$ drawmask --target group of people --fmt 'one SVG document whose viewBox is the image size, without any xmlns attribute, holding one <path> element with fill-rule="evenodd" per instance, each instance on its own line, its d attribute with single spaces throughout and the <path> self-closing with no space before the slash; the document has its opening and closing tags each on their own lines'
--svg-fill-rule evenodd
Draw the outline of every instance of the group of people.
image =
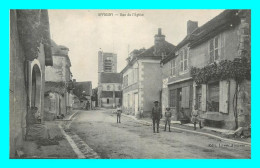
<svg viewBox="0 0 260 168">
<path fill-rule="evenodd" d="M 152 109 L 152 115 L 151 115 L 153 126 L 153 130 L 154 134 L 155 132 L 159 133 L 159 129 L 160 119 L 162 119 L 163 115 L 162 114 L 162 110 L 160 106 L 158 101 L 154 101 L 154 105 Z M 169 132 L 171 132 L 170 128 L 171 123 L 171 119 L 172 115 L 173 115 L 171 110 L 170 107 L 166 107 L 165 112 L 165 125 L 164 130 L 165 132 L 168 124 L 168 128 Z M 199 118 L 199 115 L 198 110 L 194 110 L 192 113 L 192 116 L 191 121 L 193 122 L 194 126 L 194 130 L 196 130 L 196 124 L 198 123 L 200 128 L 202 128 L 201 121 Z M 120 119 L 121 119 L 122 108 L 119 104 L 117 107 L 117 123 L 121 123 Z M 143 117 L 143 112 L 141 109 L 141 112 L 140 117 Z"/>
</svg>

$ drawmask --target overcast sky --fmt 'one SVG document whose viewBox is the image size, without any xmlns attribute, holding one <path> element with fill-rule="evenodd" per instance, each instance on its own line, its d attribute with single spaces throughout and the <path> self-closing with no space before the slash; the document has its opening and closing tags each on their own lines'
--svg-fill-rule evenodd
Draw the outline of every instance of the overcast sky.
<svg viewBox="0 0 260 168">
<path fill-rule="evenodd" d="M 97 73 L 98 59 L 98 52 L 100 48 L 105 52 L 115 52 L 118 56 L 118 73 L 125 67 L 128 53 L 128 45 L 130 50 L 139 49 L 145 47 L 146 49 L 152 46 L 154 42 L 154 35 L 157 34 L 158 28 L 162 28 L 162 32 L 166 37 L 166 41 L 176 45 L 186 36 L 187 30 L 187 20 L 198 21 L 199 27 L 223 11 L 224 10 L 49 10 L 51 38 L 59 45 L 65 45 L 70 49 L 69 54 L 72 65 L 71 70 L 74 78 L 78 81 L 92 81 L 93 88 L 97 86 L 97 81 L 98 77 Z M 100 13 L 113 13 L 113 16 L 98 16 Z M 136 17 L 133 13 L 144 15 L 142 16 Z M 127 16 L 120 16 L 120 13 L 125 14 Z"/>
</svg>

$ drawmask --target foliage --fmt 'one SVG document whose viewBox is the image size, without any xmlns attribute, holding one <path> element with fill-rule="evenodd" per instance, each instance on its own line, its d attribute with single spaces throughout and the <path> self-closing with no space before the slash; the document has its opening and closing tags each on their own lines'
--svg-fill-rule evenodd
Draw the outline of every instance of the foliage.
<svg viewBox="0 0 260 168">
<path fill-rule="evenodd" d="M 205 84 L 212 80 L 222 80 L 233 79 L 237 82 L 239 83 L 246 79 L 250 80 L 251 78 L 251 60 L 245 57 L 241 57 L 243 58 L 235 58 L 233 61 L 229 60 L 223 60 L 218 63 L 215 62 L 202 68 L 191 67 L 191 75 L 197 84 Z"/>
<path fill-rule="evenodd" d="M 39 48 L 41 43 L 47 45 L 49 45 L 49 30 L 48 17 L 46 11 L 40 10 L 17 10 L 17 20 L 18 24 L 17 25 L 19 36 L 19 38 L 23 46 L 27 59 L 32 60 L 38 57 Z"/>
</svg>

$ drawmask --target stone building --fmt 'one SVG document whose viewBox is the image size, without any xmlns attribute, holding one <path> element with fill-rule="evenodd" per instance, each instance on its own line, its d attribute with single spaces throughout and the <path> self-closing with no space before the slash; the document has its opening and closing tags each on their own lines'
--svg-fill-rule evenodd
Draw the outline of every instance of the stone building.
<svg viewBox="0 0 260 168">
<path fill-rule="evenodd" d="M 72 74 L 70 70 L 71 64 L 68 54 L 69 49 L 66 47 L 61 45 L 57 45 L 52 39 L 51 44 L 53 46 L 51 46 L 53 58 L 53 66 L 51 67 L 46 67 L 45 72 L 46 85 L 45 92 L 45 119 L 48 120 L 52 120 L 58 117 L 64 116 L 70 113 L 71 111 L 72 106 L 73 102 L 73 93 L 72 91 L 73 87 L 72 78 Z"/>
<path fill-rule="evenodd" d="M 100 51 L 98 53 L 98 94 L 97 92 L 98 98 L 98 106 L 100 107 L 113 108 L 117 106 L 118 104 L 122 105 L 122 75 L 119 73 L 117 73 L 117 55 L 113 53 L 107 53 Z"/>
<path fill-rule="evenodd" d="M 92 93 L 92 82 L 90 81 L 85 81 L 81 82 L 74 82 L 74 88 L 73 92 L 77 97 L 74 99 L 73 108 L 86 109 L 92 109 L 92 99 L 91 101 Z"/>
<path fill-rule="evenodd" d="M 228 129 L 234 129 L 240 126 L 249 126 L 251 115 L 251 86 L 250 82 L 251 72 L 250 68 L 251 64 L 250 19 L 250 11 L 244 10 L 226 10 L 200 27 L 197 27 L 197 22 L 193 22 L 189 21 L 187 25 L 189 31 L 183 41 L 179 43 L 174 51 L 162 61 L 163 67 L 163 84 L 164 91 L 162 96 L 164 106 L 169 105 L 175 112 L 175 119 L 188 122 L 190 120 L 192 110 L 199 110 L 206 125 Z"/>
<path fill-rule="evenodd" d="M 143 109 L 145 115 L 150 115 L 153 105 L 153 101 L 157 100 L 161 102 L 161 89 L 162 75 L 160 65 L 160 60 L 170 53 L 175 47 L 175 46 L 165 40 L 165 35 L 162 34 L 161 29 L 158 29 L 158 33 L 154 37 L 154 45 L 147 49 L 143 49 L 137 50 L 132 51 L 127 59 L 127 65 L 121 72 L 123 76 L 123 106 L 124 112 L 137 116 L 139 115 L 139 110 Z"/>
<path fill-rule="evenodd" d="M 45 72 L 45 66 L 52 66 L 53 62 L 52 59 L 51 48 L 48 13 L 47 10 L 10 10 L 10 87 L 9 91 L 10 111 L 10 157 L 12 158 L 17 157 L 17 151 L 22 150 L 23 142 L 24 142 L 28 126 L 28 121 L 26 116 L 31 112 L 31 109 L 37 107 L 40 120 L 43 124 L 44 104 Z"/>
</svg>

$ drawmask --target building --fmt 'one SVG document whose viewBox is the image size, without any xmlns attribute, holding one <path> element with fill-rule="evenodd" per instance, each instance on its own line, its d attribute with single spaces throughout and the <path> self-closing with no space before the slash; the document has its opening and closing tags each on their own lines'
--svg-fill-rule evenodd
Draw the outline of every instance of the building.
<svg viewBox="0 0 260 168">
<path fill-rule="evenodd" d="M 205 125 L 229 129 L 235 129 L 240 126 L 251 126 L 251 86 L 250 82 L 251 72 L 251 62 L 250 17 L 250 11 L 244 10 L 226 10 L 200 27 L 197 27 L 197 22 L 189 21 L 187 25 L 188 29 L 187 35 L 183 41 L 179 43 L 174 51 L 162 61 L 164 74 L 163 77 L 165 91 L 162 96 L 170 99 L 165 99 L 164 104 L 169 105 L 176 111 L 176 120 L 189 122 L 192 110 L 200 110 Z"/>
<path fill-rule="evenodd" d="M 64 116 L 70 113 L 71 111 L 72 106 L 73 102 L 73 93 L 72 91 L 73 87 L 72 78 L 72 74 L 70 70 L 71 64 L 70 59 L 68 55 L 69 49 L 66 47 L 61 45 L 57 45 L 52 39 L 51 44 L 51 46 L 53 58 L 53 66 L 51 67 L 46 67 L 45 72 L 46 85 L 45 92 L 45 119 L 48 120 L 52 120 L 58 117 Z"/>
<path fill-rule="evenodd" d="M 75 80 L 74 84 L 74 88 L 73 93 L 74 91 L 75 96 L 78 96 L 74 99 L 73 108 L 88 109 L 92 109 L 92 83 L 91 81 L 77 82 Z M 88 104 L 89 102 L 89 106 Z"/>
<path fill-rule="evenodd" d="M 165 35 L 163 35 L 159 27 L 158 32 L 154 37 L 154 45 L 147 49 L 133 50 L 129 55 L 127 59 L 127 65 L 121 72 L 123 76 L 123 106 L 124 112 L 137 116 L 139 115 L 139 110 L 143 109 L 145 115 L 149 115 L 152 109 L 154 100 L 157 100 L 161 102 L 161 92 L 162 74 L 160 64 L 162 58 L 166 57 L 175 47 L 174 45 L 165 41 Z"/>
<path fill-rule="evenodd" d="M 102 51 L 99 51 L 98 54 L 98 94 L 97 92 L 98 98 L 98 106 L 100 107 L 113 108 L 120 104 L 121 106 L 122 102 L 122 75 L 119 73 L 117 73 L 117 55 L 113 53 L 106 53 Z"/>
<path fill-rule="evenodd" d="M 10 87 L 9 91 L 10 113 L 10 158 L 14 158 L 17 157 L 17 151 L 22 150 L 23 143 L 26 138 L 27 127 L 28 125 L 27 116 L 33 108 L 37 107 L 41 119 L 40 120 L 43 124 L 44 108 L 44 99 L 45 77 L 45 66 L 53 66 L 51 48 L 48 13 L 47 10 L 10 10 Z"/>
</svg>

